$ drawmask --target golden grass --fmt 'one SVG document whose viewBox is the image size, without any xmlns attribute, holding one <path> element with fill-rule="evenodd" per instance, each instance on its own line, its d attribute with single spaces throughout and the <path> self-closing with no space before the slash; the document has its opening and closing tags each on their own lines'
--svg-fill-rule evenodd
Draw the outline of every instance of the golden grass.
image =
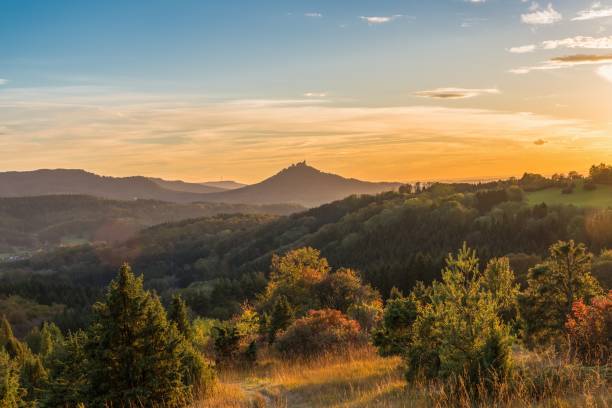
<svg viewBox="0 0 612 408">
<path fill-rule="evenodd" d="M 609 379 L 592 376 L 588 381 L 571 370 L 566 374 L 567 368 L 561 369 L 544 382 L 546 397 L 536 402 L 531 394 L 532 384 L 521 384 L 516 391 L 506 390 L 503 400 L 476 404 L 467 397 L 448 393 L 447 384 L 436 382 L 407 385 L 404 378 L 401 358 L 381 358 L 371 347 L 348 351 L 343 355 L 327 355 L 308 361 L 297 361 L 283 360 L 273 356 L 263 356 L 256 368 L 226 370 L 220 373 L 217 389 L 208 397 L 198 402 L 194 408 L 206 407 L 211 408 L 223 407 L 236 408 L 266 407 L 279 408 L 361 408 L 374 407 L 378 408 L 429 407 L 523 407 L 527 406 L 544 408 L 563 407 L 612 407 L 612 398 L 609 385 Z M 533 366 L 544 362 L 532 360 L 528 362 Z M 560 377 L 566 382 L 556 382 Z"/>
</svg>

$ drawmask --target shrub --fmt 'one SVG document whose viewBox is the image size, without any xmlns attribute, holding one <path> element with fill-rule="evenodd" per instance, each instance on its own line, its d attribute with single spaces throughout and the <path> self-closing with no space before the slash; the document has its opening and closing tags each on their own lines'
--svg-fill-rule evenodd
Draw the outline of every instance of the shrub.
<svg viewBox="0 0 612 408">
<path fill-rule="evenodd" d="M 595 183 L 592 179 L 586 179 L 583 185 L 583 190 L 588 191 L 593 191 L 597 189 L 597 185 Z"/>
<path fill-rule="evenodd" d="M 447 266 L 443 271 L 441 282 L 434 282 L 430 295 L 430 303 L 418 305 L 417 316 L 411 331 L 411 339 L 405 354 L 408 365 L 408 378 L 423 376 L 431 378 L 463 378 L 468 388 L 486 384 L 490 385 L 508 376 L 512 367 L 510 330 L 500 317 L 500 306 L 496 298 L 487 286 L 488 282 L 480 271 L 475 253 L 464 245 L 455 258 L 451 254 L 447 259 Z"/>
<path fill-rule="evenodd" d="M 328 352 L 337 351 L 341 348 L 345 348 L 351 345 L 360 345 L 365 343 L 367 337 L 362 333 L 358 322 L 351 320 L 340 311 L 329 309 L 312 310 L 304 317 L 295 321 L 291 326 L 277 338 L 276 349 L 282 353 L 305 356 L 311 356 Z"/>
<path fill-rule="evenodd" d="M 573 194 L 575 188 L 575 184 L 574 182 L 570 182 L 561 190 L 562 194 Z"/>
<path fill-rule="evenodd" d="M 573 355 L 585 363 L 590 365 L 603 364 L 609 362 L 612 355 L 612 291 L 610 291 L 607 296 L 598 297 L 593 299 L 591 305 L 587 305 L 581 300 L 574 302 L 572 311 L 565 325 L 568 333 L 568 337 Z"/>
<path fill-rule="evenodd" d="M 273 342 L 276 331 L 286 328 L 294 317 L 303 317 L 309 310 L 332 309 L 347 313 L 349 308 L 356 305 L 374 304 L 380 301 L 380 294 L 369 285 L 363 283 L 361 278 L 356 271 L 344 268 L 334 270 L 330 268 L 326 259 L 320 257 L 320 251 L 310 248 L 302 248 L 288 252 L 284 257 L 273 256 L 269 282 L 264 293 L 259 297 L 258 308 L 262 313 L 267 313 L 272 320 L 270 338 Z"/>
<path fill-rule="evenodd" d="M 381 301 L 377 300 L 370 303 L 362 303 L 351 305 L 347 311 L 347 315 L 353 320 L 357 321 L 364 332 L 369 333 L 379 326 L 382 318 L 383 310 Z"/>
<path fill-rule="evenodd" d="M 416 298 L 412 293 L 409 297 L 405 297 L 398 293 L 388 300 L 383 312 L 382 325 L 381 329 L 373 333 L 373 341 L 381 356 L 402 355 L 409 343 L 411 326 L 416 321 L 418 304 Z"/>
</svg>

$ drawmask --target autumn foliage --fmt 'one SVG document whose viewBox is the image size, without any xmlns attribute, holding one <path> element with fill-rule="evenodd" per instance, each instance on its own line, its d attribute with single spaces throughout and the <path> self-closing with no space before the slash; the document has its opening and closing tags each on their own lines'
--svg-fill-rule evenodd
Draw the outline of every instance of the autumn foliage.
<svg viewBox="0 0 612 408">
<path fill-rule="evenodd" d="M 588 364 L 604 364 L 611 361 L 612 353 L 612 289 L 606 296 L 598 297 L 593 299 L 590 305 L 585 304 L 582 299 L 573 303 L 572 312 L 569 316 L 565 326 L 567 330 L 571 349 L 575 357 Z"/>
<path fill-rule="evenodd" d="M 276 347 L 281 353 L 298 353 L 304 356 L 311 356 L 333 351 L 338 351 L 342 348 L 346 348 L 352 345 L 364 344 L 367 340 L 358 322 L 350 319 L 340 311 L 331 309 L 312 310 L 304 317 L 295 321 L 277 340 Z"/>
</svg>

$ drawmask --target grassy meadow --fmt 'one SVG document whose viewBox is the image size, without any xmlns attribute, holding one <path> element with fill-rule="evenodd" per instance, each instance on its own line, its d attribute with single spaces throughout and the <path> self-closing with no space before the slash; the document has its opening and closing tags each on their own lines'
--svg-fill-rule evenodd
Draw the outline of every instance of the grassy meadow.
<svg viewBox="0 0 612 408">
<path fill-rule="evenodd" d="M 539 371 L 546 367 L 550 377 L 544 378 L 521 379 L 516 392 L 503 391 L 506 384 L 497 385 L 502 391 L 498 399 L 477 403 L 467 398 L 448 393 L 443 383 L 434 381 L 406 384 L 402 360 L 398 357 L 385 358 L 379 356 L 373 347 L 348 350 L 347 354 L 337 355 L 329 354 L 310 361 L 291 361 L 272 356 L 263 357 L 256 367 L 249 369 L 237 368 L 222 370 L 219 374 L 219 380 L 211 394 L 194 404 L 191 408 L 251 408 L 255 407 L 288 408 L 340 408 L 469 407 L 599 407 L 606 408 L 612 406 L 612 395 L 609 384 L 611 373 L 590 373 L 587 379 L 582 371 L 568 363 L 558 361 L 551 355 L 515 351 L 517 364 L 521 369 Z M 535 387 L 544 387 L 546 397 L 534 402 L 531 392 Z"/>
<path fill-rule="evenodd" d="M 575 189 L 572 194 L 562 194 L 561 188 L 550 188 L 538 191 L 526 193 L 527 200 L 530 205 L 536 205 L 542 203 L 549 205 L 572 205 L 583 208 L 605 208 L 612 207 L 612 186 L 608 185 L 597 185 L 597 189 L 592 191 L 587 191 L 582 188 L 582 182 L 578 181 Z"/>
</svg>

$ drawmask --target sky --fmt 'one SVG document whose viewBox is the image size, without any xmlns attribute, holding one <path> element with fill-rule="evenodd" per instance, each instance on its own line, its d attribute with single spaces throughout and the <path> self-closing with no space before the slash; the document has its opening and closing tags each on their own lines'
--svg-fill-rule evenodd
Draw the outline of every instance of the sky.
<svg viewBox="0 0 612 408">
<path fill-rule="evenodd" d="M 515 0 L 197 0 L 97 1 L 89 0 L 0 0 L 0 171 L 46 168 L 81 168 L 101 174 L 116 176 L 143 175 L 191 181 L 228 180 L 254 183 L 302 159 L 322 170 L 360 179 L 401 181 L 483 179 L 520 175 L 526 171 L 548 174 L 573 170 L 587 172 L 590 165 L 612 159 L 612 1 L 572 0 L 533 1 Z"/>
</svg>

